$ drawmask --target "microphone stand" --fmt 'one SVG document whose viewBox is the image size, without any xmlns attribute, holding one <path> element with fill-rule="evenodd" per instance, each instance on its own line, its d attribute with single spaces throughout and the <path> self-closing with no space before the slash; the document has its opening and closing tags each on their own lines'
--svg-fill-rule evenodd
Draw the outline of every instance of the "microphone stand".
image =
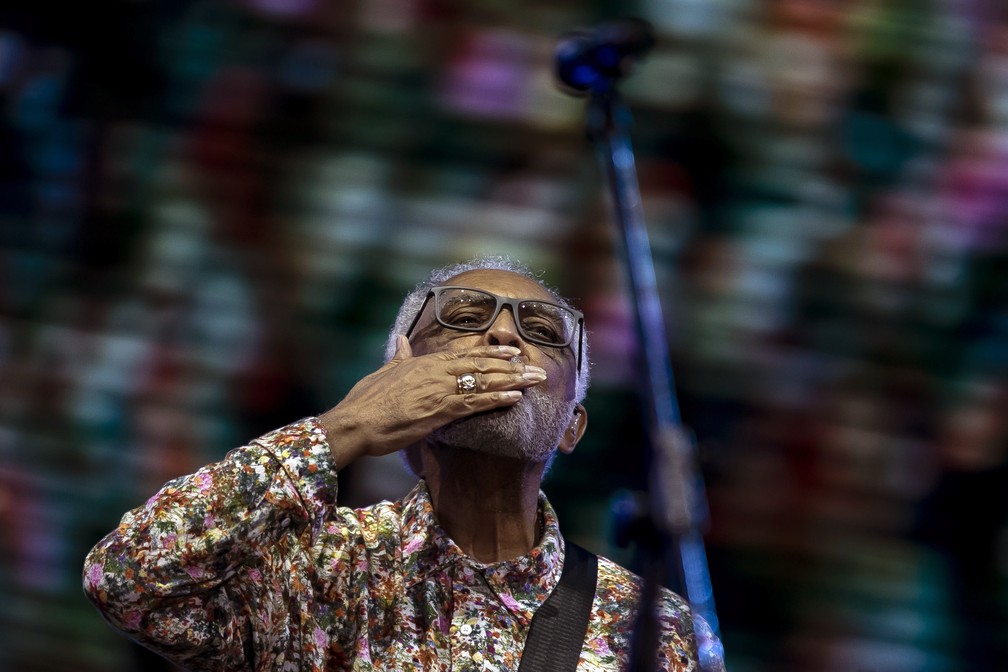
<svg viewBox="0 0 1008 672">
<path fill-rule="evenodd" d="M 640 362 L 646 382 L 647 404 L 648 492 L 645 505 L 638 507 L 637 515 L 626 535 L 637 543 L 644 583 L 634 636 L 630 670 L 643 672 L 655 669 L 658 635 L 656 611 L 659 586 L 668 584 L 689 601 L 692 611 L 706 619 L 715 637 L 696 635 L 701 670 L 722 670 L 723 656 L 701 528 L 707 518 L 706 501 L 692 439 L 682 427 L 657 284 L 628 131 L 630 114 L 615 90 L 615 74 L 602 85 L 593 85 L 587 111 L 587 130 L 608 183 L 617 226 L 620 230 L 642 357 Z"/>
</svg>

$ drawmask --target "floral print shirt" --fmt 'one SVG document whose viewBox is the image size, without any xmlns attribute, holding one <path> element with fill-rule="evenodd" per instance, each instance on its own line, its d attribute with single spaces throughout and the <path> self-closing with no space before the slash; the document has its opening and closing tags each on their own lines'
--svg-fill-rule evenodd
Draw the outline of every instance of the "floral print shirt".
<svg viewBox="0 0 1008 672">
<path fill-rule="evenodd" d="M 84 585 L 87 595 L 113 625 L 181 666 L 194 670 L 232 671 L 517 670 L 532 614 L 558 584 L 565 548 L 554 511 L 540 492 L 543 533 L 540 543 L 524 557 L 486 565 L 466 556 L 438 525 L 424 481 L 402 500 L 356 509 L 336 506 L 336 471 L 324 431 L 316 418 L 308 418 L 266 435 L 191 475 L 170 481 L 144 505 L 126 513 L 118 528 L 97 544 L 85 560 Z M 618 670 L 627 667 L 632 627 L 642 580 L 606 558 L 599 558 L 596 595 L 578 670 Z M 697 670 L 695 637 L 688 607 L 673 593 L 664 589 L 659 598 L 660 638 L 659 669 L 689 671 Z"/>
</svg>

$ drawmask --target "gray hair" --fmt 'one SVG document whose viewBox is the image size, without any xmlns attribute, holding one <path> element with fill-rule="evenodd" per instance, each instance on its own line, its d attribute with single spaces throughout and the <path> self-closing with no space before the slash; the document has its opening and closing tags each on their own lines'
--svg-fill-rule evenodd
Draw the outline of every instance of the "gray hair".
<svg viewBox="0 0 1008 672">
<path fill-rule="evenodd" d="M 528 278 L 536 282 L 553 297 L 555 302 L 566 307 L 573 308 L 570 303 L 554 289 L 548 286 L 523 263 L 504 256 L 481 256 L 466 262 L 446 266 L 435 269 L 405 297 L 388 337 L 385 352 L 385 362 L 389 361 L 395 356 L 397 335 L 404 335 L 411 322 L 415 318 L 431 288 L 437 286 L 462 273 L 473 270 L 499 270 L 508 271 Z M 575 400 L 578 404 L 585 398 L 589 386 L 590 372 L 590 361 L 587 329 L 581 329 L 581 340 L 582 360 L 576 383 Z"/>
</svg>

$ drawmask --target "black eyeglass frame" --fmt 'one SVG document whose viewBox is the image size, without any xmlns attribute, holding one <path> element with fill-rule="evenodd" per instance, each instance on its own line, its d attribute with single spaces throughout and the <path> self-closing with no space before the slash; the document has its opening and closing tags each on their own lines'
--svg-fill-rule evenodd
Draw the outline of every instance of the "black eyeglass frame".
<svg viewBox="0 0 1008 672">
<path fill-rule="evenodd" d="M 483 289 L 461 286 L 434 286 L 428 292 L 416 315 L 405 333 L 406 338 L 409 338 L 417 324 L 426 306 L 432 297 L 439 297 L 443 291 L 452 290 L 464 290 L 482 293 L 492 297 L 496 300 L 496 306 L 492 316 L 484 326 L 478 327 L 463 327 L 446 323 L 441 318 L 436 308 L 434 312 L 435 320 L 444 327 L 455 330 L 477 333 L 486 331 L 496 320 L 505 305 L 510 307 L 518 333 L 526 340 L 534 344 L 557 348 L 568 347 L 573 343 L 574 337 L 572 332 L 570 340 L 562 344 L 552 343 L 527 335 L 518 318 L 518 304 L 526 302 L 533 302 L 552 306 L 572 313 L 576 318 L 578 327 L 577 332 L 578 349 L 577 362 L 577 371 L 579 375 L 582 363 L 584 317 L 582 313 L 568 306 L 545 300 L 530 298 L 517 298 L 503 297 Z"/>
</svg>

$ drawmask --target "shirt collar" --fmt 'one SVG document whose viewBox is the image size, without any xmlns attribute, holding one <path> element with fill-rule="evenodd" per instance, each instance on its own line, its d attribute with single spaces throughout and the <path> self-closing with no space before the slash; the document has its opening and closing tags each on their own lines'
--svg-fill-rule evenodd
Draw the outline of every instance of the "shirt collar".
<svg viewBox="0 0 1008 672">
<path fill-rule="evenodd" d="M 481 563 L 467 556 L 438 524 L 426 483 L 422 479 L 402 501 L 402 538 L 401 555 L 405 587 L 409 588 L 453 563 L 464 563 L 482 572 L 487 582 L 507 608 L 526 623 L 558 583 L 564 559 L 564 544 L 555 512 L 543 492 L 539 492 L 539 509 L 544 530 L 539 543 L 526 554 L 513 559 L 494 563 Z"/>
</svg>

